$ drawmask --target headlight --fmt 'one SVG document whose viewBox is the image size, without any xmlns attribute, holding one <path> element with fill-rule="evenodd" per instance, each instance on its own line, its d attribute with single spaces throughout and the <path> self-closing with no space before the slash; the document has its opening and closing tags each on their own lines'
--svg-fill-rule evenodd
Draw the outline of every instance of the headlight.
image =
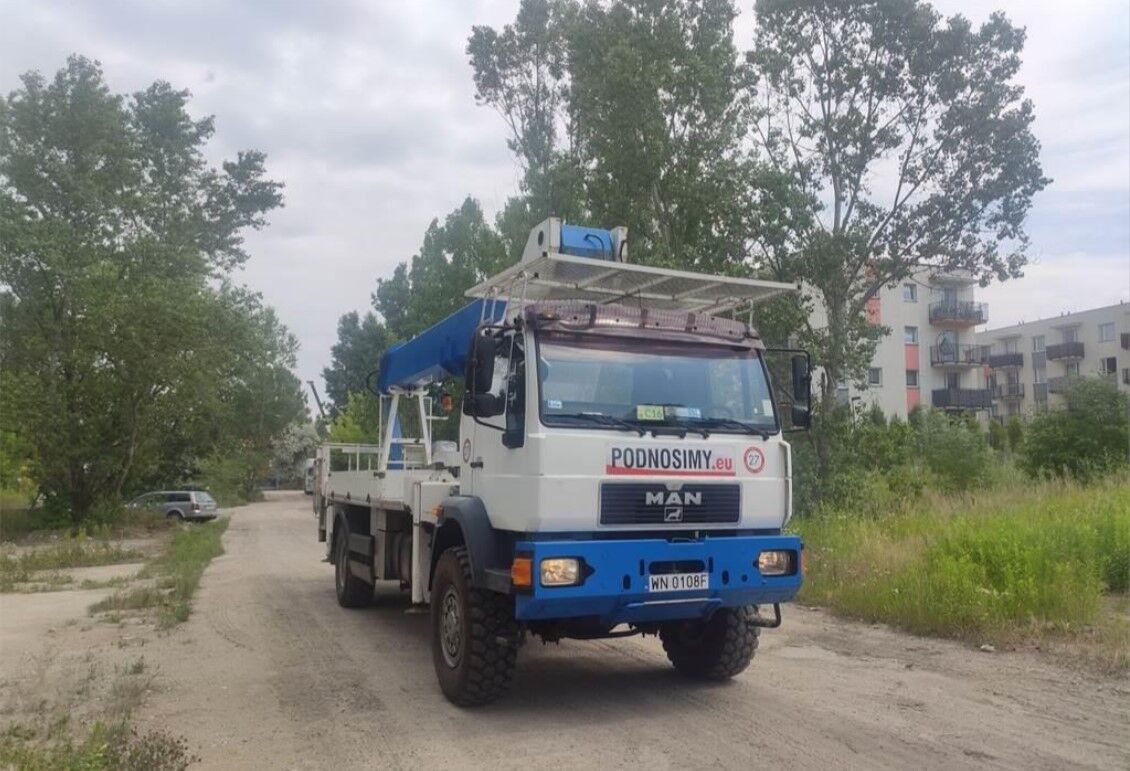
<svg viewBox="0 0 1130 771">
<path fill-rule="evenodd" d="M 787 575 L 793 573 L 794 552 L 786 550 L 761 551 L 757 561 L 757 566 L 760 573 L 766 576 L 776 576 Z"/>
<path fill-rule="evenodd" d="M 580 561 L 576 558 L 547 558 L 540 561 L 540 582 L 542 586 L 568 586 L 578 584 L 581 576 Z"/>
</svg>

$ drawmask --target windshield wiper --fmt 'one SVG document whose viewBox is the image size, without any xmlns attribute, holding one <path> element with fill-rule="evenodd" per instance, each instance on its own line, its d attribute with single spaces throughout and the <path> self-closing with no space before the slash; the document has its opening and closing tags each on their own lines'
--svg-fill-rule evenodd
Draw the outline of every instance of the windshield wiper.
<svg viewBox="0 0 1130 771">
<path fill-rule="evenodd" d="M 546 417 L 585 420 L 589 420 L 603 425 L 637 432 L 642 438 L 646 433 L 646 429 L 638 424 L 634 424 L 619 418 L 601 413 L 594 413 L 578 412 L 574 413 L 555 414 Z"/>
<path fill-rule="evenodd" d="M 764 439 L 767 439 L 776 432 L 772 432 L 766 429 L 734 419 L 715 417 L 697 419 L 697 421 L 715 429 L 726 428 L 738 429 L 746 433 L 757 435 Z"/>
</svg>

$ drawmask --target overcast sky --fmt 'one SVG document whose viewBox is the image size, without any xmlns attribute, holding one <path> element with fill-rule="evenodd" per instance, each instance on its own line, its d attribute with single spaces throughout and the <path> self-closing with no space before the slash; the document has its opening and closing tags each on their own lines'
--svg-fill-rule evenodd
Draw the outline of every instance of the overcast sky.
<svg viewBox="0 0 1130 771">
<path fill-rule="evenodd" d="M 192 111 L 216 116 L 216 134 L 208 153 L 217 161 L 247 147 L 266 151 L 271 176 L 286 183 L 286 208 L 272 215 L 270 228 L 247 238 L 252 258 L 239 278 L 264 295 L 301 342 L 300 376 L 319 379 L 336 336 L 336 318 L 350 310 L 366 310 L 375 281 L 414 253 L 430 220 L 455 208 L 467 194 L 477 198 L 491 217 L 517 186 L 517 168 L 506 147 L 503 122 L 491 109 L 476 106 L 464 44 L 473 24 L 501 25 L 514 18 L 518 0 L 370 0 L 366 2 L 288 2 L 265 0 L 82 0 L 0 0 L 0 92 L 12 91 L 20 73 L 33 68 L 52 75 L 73 51 L 100 60 L 112 90 L 131 93 L 160 78 L 193 92 Z M 1020 80 L 1035 104 L 1044 171 L 1055 180 L 1038 198 L 1028 218 L 1032 261 L 1025 278 L 983 290 L 993 327 L 1126 300 L 1130 295 L 1130 6 L 1127 2 L 1004 0 L 986 3 L 946 0 L 935 3 L 945 14 L 960 12 L 978 22 L 998 7 L 1029 31 Z M 752 0 L 741 0 L 736 42 L 744 49 L 750 40 Z"/>
</svg>

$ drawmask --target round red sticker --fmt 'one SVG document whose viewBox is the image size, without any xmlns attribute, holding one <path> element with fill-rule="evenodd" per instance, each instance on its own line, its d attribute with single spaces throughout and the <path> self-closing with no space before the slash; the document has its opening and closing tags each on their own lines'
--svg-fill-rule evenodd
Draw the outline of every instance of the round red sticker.
<svg viewBox="0 0 1130 771">
<path fill-rule="evenodd" d="M 465 439 L 462 446 L 462 458 L 464 463 L 469 463 L 471 459 L 471 443 L 469 439 Z"/>
<path fill-rule="evenodd" d="M 757 447 L 751 446 L 744 451 L 743 460 L 745 466 L 748 471 L 755 474 L 759 473 L 763 470 L 765 463 L 765 456 L 761 449 Z"/>
</svg>

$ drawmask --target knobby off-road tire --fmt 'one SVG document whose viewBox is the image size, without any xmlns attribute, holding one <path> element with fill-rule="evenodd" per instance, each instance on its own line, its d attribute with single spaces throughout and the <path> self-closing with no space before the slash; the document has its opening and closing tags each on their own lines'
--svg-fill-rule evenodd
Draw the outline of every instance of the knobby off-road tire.
<svg viewBox="0 0 1130 771">
<path fill-rule="evenodd" d="M 373 587 L 369 584 L 351 573 L 349 567 L 349 531 L 348 524 L 343 519 L 338 521 L 334 534 L 335 587 L 338 604 L 346 608 L 359 608 L 368 605 L 372 599 Z"/>
<path fill-rule="evenodd" d="M 734 608 L 722 608 L 715 612 L 708 622 L 677 622 L 666 625 L 660 629 L 660 636 L 666 655 L 677 671 L 689 677 L 702 680 L 722 681 L 733 677 L 746 669 L 755 655 L 759 638 L 759 628 L 751 623 L 757 615 L 753 605 Z"/>
<path fill-rule="evenodd" d="M 519 626 L 514 618 L 512 600 L 505 595 L 473 587 L 470 562 L 466 549 L 461 547 L 447 550 L 441 556 L 436 567 L 431 595 L 432 645 L 434 667 L 443 693 L 454 704 L 467 707 L 489 703 L 504 694 L 510 685 L 517 655 L 515 642 L 519 635 Z"/>
</svg>

